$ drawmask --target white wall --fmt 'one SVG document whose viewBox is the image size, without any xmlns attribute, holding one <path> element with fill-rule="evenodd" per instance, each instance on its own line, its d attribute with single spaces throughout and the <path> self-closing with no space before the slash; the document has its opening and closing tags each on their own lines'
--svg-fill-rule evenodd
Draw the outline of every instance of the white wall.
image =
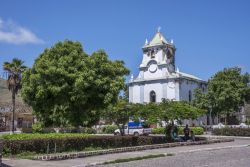
<svg viewBox="0 0 250 167">
<path fill-rule="evenodd" d="M 138 85 L 134 85 L 132 88 L 132 97 L 129 98 L 133 101 L 130 102 L 136 103 L 140 103 L 140 86 Z"/>
<path fill-rule="evenodd" d="M 184 79 L 182 79 L 180 85 L 180 91 L 179 89 L 180 96 L 180 100 L 181 100 L 189 101 L 189 92 L 191 89 L 192 95 L 192 99 L 194 99 L 194 89 L 198 88 L 199 87 L 199 83 L 195 81 Z"/>
<path fill-rule="evenodd" d="M 150 93 L 151 91 L 155 91 L 156 95 L 156 102 L 161 102 L 163 97 L 162 86 L 162 84 L 160 83 L 149 83 L 145 85 L 144 88 L 144 102 L 148 103 L 149 101 L 150 103 Z"/>
<path fill-rule="evenodd" d="M 176 95 L 175 92 L 176 94 L 175 87 L 176 86 L 174 81 L 172 80 L 173 81 L 169 81 L 167 85 L 167 99 L 172 100 L 176 100 Z"/>
</svg>

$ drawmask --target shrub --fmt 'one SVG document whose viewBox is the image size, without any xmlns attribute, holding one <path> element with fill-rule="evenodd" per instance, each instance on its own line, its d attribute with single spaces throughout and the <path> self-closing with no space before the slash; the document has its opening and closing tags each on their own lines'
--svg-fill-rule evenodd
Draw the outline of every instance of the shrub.
<svg viewBox="0 0 250 167">
<path fill-rule="evenodd" d="M 42 131 L 42 124 L 39 122 L 37 122 L 33 124 L 32 127 L 32 132 L 35 133 L 41 133 Z"/>
<path fill-rule="evenodd" d="M 39 123 L 35 123 L 37 124 L 33 124 L 32 128 L 22 128 L 22 132 L 25 133 L 33 133 L 31 132 L 36 133 L 56 133 L 56 128 L 50 127 L 42 128 L 41 124 Z M 95 134 L 97 133 L 95 129 L 86 127 L 77 128 L 75 127 L 65 127 L 63 128 L 58 128 L 59 133 L 82 133 L 91 134 Z"/>
<path fill-rule="evenodd" d="M 152 130 L 152 134 L 165 134 L 165 128 L 163 127 L 159 127 L 161 128 L 153 128 Z"/>
<path fill-rule="evenodd" d="M 190 131 L 191 130 L 193 131 L 195 135 L 202 135 L 204 133 L 204 129 L 201 127 L 190 127 Z M 165 128 L 163 127 L 159 127 L 161 128 L 156 128 L 152 129 L 152 133 L 155 134 L 165 134 Z M 184 127 L 178 127 L 178 133 L 179 135 L 183 135 L 183 131 Z"/>
<path fill-rule="evenodd" d="M 78 133 L 54 133 L 42 134 L 36 133 L 32 134 L 28 134 L 22 133 L 24 134 L 19 134 L 5 135 L 1 136 L 2 139 L 7 140 L 24 140 L 41 139 L 49 139 L 66 138 L 82 137 L 86 137 L 90 135 Z"/>
<path fill-rule="evenodd" d="M 248 118 L 245 123 L 247 124 L 245 125 L 250 125 L 250 118 Z"/>
<path fill-rule="evenodd" d="M 230 136 L 248 136 L 249 138 L 250 134 L 250 128 L 229 128 L 228 127 L 219 129 L 218 128 L 213 130 L 212 133 L 215 135 Z"/>
<path fill-rule="evenodd" d="M 165 137 L 151 137 L 141 136 L 137 137 L 133 136 L 82 136 L 72 137 L 70 133 L 70 137 L 61 137 L 65 134 L 56 135 L 56 138 L 49 138 L 48 136 L 43 138 L 31 137 L 22 138 L 17 135 L 14 137 L 9 137 L 7 140 L 5 135 L 4 144 L 4 152 L 13 154 L 17 154 L 28 151 L 32 152 L 41 153 L 50 153 L 54 152 L 56 146 L 56 152 L 75 151 L 81 151 L 88 147 L 97 148 L 111 148 L 124 147 L 144 145 L 154 144 L 158 144 L 166 142 Z M 32 139 L 26 139 L 28 138 L 34 138 Z M 16 138 L 18 140 L 12 140 Z M 31 135 L 36 135 L 35 133 Z M 42 135 L 47 135 L 46 133 Z"/>
<path fill-rule="evenodd" d="M 102 132 L 106 134 L 113 134 L 116 129 L 118 129 L 118 126 L 116 125 L 108 125 L 104 127 L 103 126 Z"/>
</svg>

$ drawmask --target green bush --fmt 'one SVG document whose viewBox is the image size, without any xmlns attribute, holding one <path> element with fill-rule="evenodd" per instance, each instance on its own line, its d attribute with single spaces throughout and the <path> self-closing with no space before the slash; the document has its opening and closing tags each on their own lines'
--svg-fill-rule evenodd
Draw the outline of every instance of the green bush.
<svg viewBox="0 0 250 167">
<path fill-rule="evenodd" d="M 161 128 L 153 128 L 152 130 L 152 134 L 165 134 L 165 128 L 163 127 L 159 127 Z"/>
<path fill-rule="evenodd" d="M 247 124 L 245 125 L 250 125 L 250 118 L 248 118 L 245 123 Z"/>
<path fill-rule="evenodd" d="M 204 133 L 204 129 L 201 127 L 190 127 L 190 131 L 191 130 L 193 131 L 195 135 L 202 135 Z M 163 127 L 159 127 L 161 128 L 156 128 L 152 129 L 152 134 L 165 134 L 165 128 Z M 183 131 L 184 127 L 178 127 L 178 133 L 179 135 L 183 135 Z"/>
<path fill-rule="evenodd" d="M 7 140 L 24 140 L 41 139 L 49 139 L 66 138 L 83 137 L 85 137 L 90 136 L 86 134 L 76 133 L 53 133 L 41 134 L 37 133 L 29 134 L 22 133 L 20 134 L 15 134 L 9 135 L 9 134 L 1 136 L 2 139 Z"/>
<path fill-rule="evenodd" d="M 108 125 L 104 127 L 103 126 L 102 132 L 106 134 L 113 134 L 116 129 L 118 129 L 118 126 L 116 125 Z"/>
<path fill-rule="evenodd" d="M 250 128 L 231 128 L 225 127 L 227 128 L 220 128 L 222 129 L 217 128 L 212 131 L 212 134 L 216 135 L 229 136 L 245 136 L 250 137 Z"/>
<path fill-rule="evenodd" d="M 43 128 L 41 123 L 39 122 L 37 122 L 33 124 L 32 127 L 32 132 L 35 133 L 41 133 Z"/>
<path fill-rule="evenodd" d="M 42 128 L 41 124 L 40 123 L 36 123 L 34 124 L 33 124 L 32 128 L 22 128 L 22 132 L 25 133 L 56 133 L 56 132 L 55 128 L 51 127 Z M 66 127 L 62 128 L 58 128 L 60 134 L 61 133 L 82 133 L 91 134 L 95 134 L 97 133 L 95 129 L 86 127 L 77 128 L 75 127 Z"/>
<path fill-rule="evenodd" d="M 141 136 L 137 137 L 133 136 L 89 136 L 87 135 L 83 136 L 79 136 L 79 134 L 67 134 L 70 136 L 65 136 L 66 134 L 38 134 L 40 135 L 34 134 L 29 134 L 33 137 L 29 137 L 26 135 L 21 134 L 19 135 L 11 135 L 15 137 L 5 136 L 4 145 L 4 153 L 18 154 L 24 152 L 28 152 L 28 151 L 32 152 L 41 153 L 53 153 L 56 146 L 56 152 L 79 151 L 83 150 L 90 147 L 95 148 L 100 148 L 105 149 L 110 148 L 127 147 L 143 145 L 156 144 L 166 143 L 165 137 L 159 137 Z"/>
</svg>

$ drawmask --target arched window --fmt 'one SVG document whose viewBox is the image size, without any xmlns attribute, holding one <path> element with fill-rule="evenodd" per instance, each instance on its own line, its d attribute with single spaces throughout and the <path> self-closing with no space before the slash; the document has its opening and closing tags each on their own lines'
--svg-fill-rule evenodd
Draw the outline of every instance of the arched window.
<svg viewBox="0 0 250 167">
<path fill-rule="evenodd" d="M 156 95 L 155 91 L 151 91 L 150 94 L 150 102 L 156 102 Z"/>
<path fill-rule="evenodd" d="M 190 89 L 189 91 L 189 102 L 193 101 L 192 100 L 192 93 Z"/>
</svg>

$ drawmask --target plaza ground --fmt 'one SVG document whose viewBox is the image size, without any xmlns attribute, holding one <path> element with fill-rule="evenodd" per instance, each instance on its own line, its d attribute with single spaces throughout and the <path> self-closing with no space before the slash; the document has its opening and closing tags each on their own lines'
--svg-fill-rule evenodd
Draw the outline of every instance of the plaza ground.
<svg viewBox="0 0 250 167">
<path fill-rule="evenodd" d="M 235 139 L 234 142 L 219 143 L 204 145 L 198 145 L 167 148 L 148 150 L 134 152 L 130 152 L 104 155 L 82 158 L 73 159 L 58 161 L 40 161 L 20 159 L 3 159 L 4 166 L 27 167 L 50 167 L 48 166 L 57 167 L 84 167 L 84 166 L 118 159 L 123 158 L 129 158 L 154 154 L 159 154 L 172 153 L 176 155 L 170 156 L 159 158 L 144 160 L 130 162 L 118 164 L 104 165 L 107 166 L 119 166 L 123 167 L 128 166 L 143 166 L 148 167 L 157 166 L 161 167 L 169 166 L 174 167 L 195 166 L 203 167 L 207 166 L 218 167 L 233 167 L 235 166 L 248 167 L 250 163 L 250 139 Z"/>
<path fill-rule="evenodd" d="M 202 150 L 194 152 L 179 153 L 174 156 L 165 157 L 161 158 L 157 158 L 145 160 L 138 162 L 135 161 L 131 162 L 112 165 L 103 165 L 103 167 L 109 167 L 113 166 L 120 167 L 133 167 L 137 166 L 144 167 L 249 167 L 250 161 L 250 147 L 236 147 L 232 148 L 225 149 L 209 150 Z"/>
</svg>

